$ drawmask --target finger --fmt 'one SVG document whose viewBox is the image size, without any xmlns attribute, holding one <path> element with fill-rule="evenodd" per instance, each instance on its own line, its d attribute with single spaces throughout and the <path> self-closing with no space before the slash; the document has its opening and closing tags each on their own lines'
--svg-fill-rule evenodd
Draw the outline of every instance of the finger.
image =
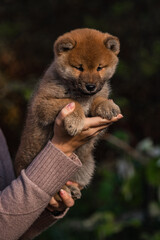
<svg viewBox="0 0 160 240">
<path fill-rule="evenodd" d="M 119 119 L 123 118 L 123 115 L 122 114 L 118 114 L 117 116 L 112 118 L 111 121 L 112 122 L 120 120 Z"/>
<path fill-rule="evenodd" d="M 85 132 L 86 137 L 86 141 L 87 141 L 93 137 L 94 137 L 100 133 L 98 132 L 100 132 L 105 129 L 110 125 L 113 123 L 109 123 L 107 126 L 105 125 L 93 128 L 89 129 Z"/>
<path fill-rule="evenodd" d="M 52 212 L 56 210 L 57 211 L 63 211 L 65 208 L 66 210 L 66 208 L 65 204 L 61 201 L 60 202 L 55 200 L 55 199 L 56 198 L 52 197 L 47 207 L 51 212 L 52 210 Z"/>
<path fill-rule="evenodd" d="M 95 117 L 87 118 L 86 117 L 84 126 L 83 130 L 87 130 L 89 128 L 96 127 L 109 124 L 113 122 L 115 122 L 124 117 L 123 116 L 122 114 L 118 114 L 115 118 L 114 116 L 111 120 L 100 118 L 102 117 Z"/>
<path fill-rule="evenodd" d="M 66 207 L 63 203 L 60 203 L 58 207 L 55 207 L 49 204 L 47 207 L 48 210 L 52 212 L 57 211 L 63 211 L 67 208 Z"/>
<path fill-rule="evenodd" d="M 71 207 L 74 205 L 74 200 L 72 198 L 65 190 L 61 189 L 59 193 L 65 206 L 70 208 Z"/>
<path fill-rule="evenodd" d="M 59 202 L 54 199 L 56 198 L 52 197 L 49 203 L 49 207 L 50 206 L 53 208 L 58 208 L 59 206 Z"/>
<path fill-rule="evenodd" d="M 85 120 L 84 129 L 95 127 L 106 124 L 110 121 L 106 119 L 102 119 L 101 117 L 92 117 L 90 118 L 86 118 Z"/>
<path fill-rule="evenodd" d="M 75 108 L 75 104 L 76 103 L 72 102 L 70 103 L 63 108 L 60 112 L 56 118 L 56 119 L 55 123 L 60 126 L 61 124 L 62 126 L 63 121 L 66 116 L 72 112 L 73 112 L 73 111 Z"/>
</svg>

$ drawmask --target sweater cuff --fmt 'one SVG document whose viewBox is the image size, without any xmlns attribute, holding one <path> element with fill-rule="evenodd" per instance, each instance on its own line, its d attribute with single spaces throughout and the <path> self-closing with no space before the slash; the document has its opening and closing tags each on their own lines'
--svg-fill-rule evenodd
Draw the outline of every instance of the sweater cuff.
<svg viewBox="0 0 160 240">
<path fill-rule="evenodd" d="M 73 154 L 69 157 L 66 156 L 63 152 L 58 149 L 49 141 L 42 151 L 41 151 L 31 163 L 26 170 L 26 173 L 27 177 L 39 187 L 51 196 L 55 195 L 62 187 L 66 182 L 72 178 L 72 177 L 76 172 L 82 165 L 78 157 L 74 154 Z"/>
</svg>

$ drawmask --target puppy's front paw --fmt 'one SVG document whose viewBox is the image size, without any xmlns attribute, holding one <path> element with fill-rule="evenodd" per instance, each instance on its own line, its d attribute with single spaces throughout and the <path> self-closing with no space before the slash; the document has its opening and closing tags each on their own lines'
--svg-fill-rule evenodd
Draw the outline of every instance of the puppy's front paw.
<svg viewBox="0 0 160 240">
<path fill-rule="evenodd" d="M 75 112 L 72 112 L 71 114 L 67 116 L 64 120 L 64 125 L 66 130 L 70 136 L 74 136 L 82 131 L 84 124 L 84 116 L 77 115 L 79 114 Z"/>
<path fill-rule="evenodd" d="M 75 186 L 71 185 L 67 187 L 70 189 L 72 198 L 75 200 L 82 198 L 81 197 L 81 192 L 79 188 Z"/>
<path fill-rule="evenodd" d="M 114 103 L 113 100 L 109 99 L 111 100 L 107 100 L 102 102 L 97 106 L 96 110 L 96 114 L 101 117 L 110 120 L 113 118 L 111 117 L 116 117 L 117 115 L 121 113 L 119 106 Z"/>
</svg>

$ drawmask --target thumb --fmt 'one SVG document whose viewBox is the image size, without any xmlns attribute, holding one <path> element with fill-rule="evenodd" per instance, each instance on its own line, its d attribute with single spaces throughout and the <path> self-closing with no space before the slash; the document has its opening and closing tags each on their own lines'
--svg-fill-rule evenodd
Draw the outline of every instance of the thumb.
<svg viewBox="0 0 160 240">
<path fill-rule="evenodd" d="M 72 102 L 70 103 L 63 108 L 58 115 L 56 119 L 56 123 L 57 125 L 61 125 L 61 124 L 66 116 L 73 112 L 75 108 L 75 104 L 76 103 Z"/>
</svg>

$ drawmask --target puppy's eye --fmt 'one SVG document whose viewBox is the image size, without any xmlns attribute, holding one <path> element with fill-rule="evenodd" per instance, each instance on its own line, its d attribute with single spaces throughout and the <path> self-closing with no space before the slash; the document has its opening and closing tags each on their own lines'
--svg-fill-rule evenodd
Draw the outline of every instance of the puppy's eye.
<svg viewBox="0 0 160 240">
<path fill-rule="evenodd" d="M 97 69 L 97 71 L 101 71 L 103 68 L 104 67 L 98 66 Z"/>
<path fill-rule="evenodd" d="M 108 67 L 108 65 L 103 65 L 105 66 L 99 66 L 97 67 L 97 71 L 101 71 L 103 69 Z"/>
<path fill-rule="evenodd" d="M 82 65 L 78 65 L 80 66 L 71 66 L 82 72 L 85 70 L 83 69 Z"/>
</svg>

